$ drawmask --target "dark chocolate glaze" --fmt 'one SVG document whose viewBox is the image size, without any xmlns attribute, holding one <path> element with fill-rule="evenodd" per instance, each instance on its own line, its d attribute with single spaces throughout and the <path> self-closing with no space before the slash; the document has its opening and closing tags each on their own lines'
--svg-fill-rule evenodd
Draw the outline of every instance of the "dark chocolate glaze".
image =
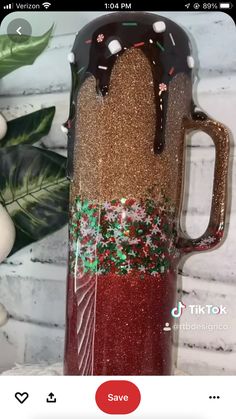
<svg viewBox="0 0 236 419">
<path fill-rule="evenodd" d="M 72 84 L 70 114 L 67 123 L 69 130 L 68 139 L 70 144 L 68 144 L 68 174 L 69 178 L 73 178 L 73 162 L 75 110 L 75 106 L 79 89 L 88 76 L 93 75 L 96 80 L 97 92 L 98 95 L 106 96 L 109 92 L 109 86 L 112 69 L 116 61 L 127 49 L 136 48 L 140 48 L 148 59 L 152 70 L 155 97 L 156 109 L 156 130 L 153 149 L 156 154 L 160 153 L 164 150 L 165 132 L 168 98 L 168 84 L 175 75 L 179 73 L 183 73 L 188 74 L 191 78 L 191 70 L 188 66 L 187 61 L 187 57 L 191 55 L 189 40 L 185 32 L 174 22 L 164 17 L 148 13 L 140 12 L 116 12 L 96 19 L 91 22 L 78 32 L 72 50 L 75 56 L 75 62 L 71 65 L 72 71 Z M 115 39 L 118 40 L 122 47 L 121 51 L 114 55 L 111 54 L 108 48 L 109 42 Z M 164 22 L 166 27 L 164 31 L 160 33 L 156 33 L 153 28 L 153 24 L 159 21 Z M 160 84 L 166 85 L 167 89 L 160 94 Z M 98 35 L 101 35 L 102 41 L 98 42 Z M 99 66 L 105 67 L 106 69 L 99 68 Z"/>
</svg>

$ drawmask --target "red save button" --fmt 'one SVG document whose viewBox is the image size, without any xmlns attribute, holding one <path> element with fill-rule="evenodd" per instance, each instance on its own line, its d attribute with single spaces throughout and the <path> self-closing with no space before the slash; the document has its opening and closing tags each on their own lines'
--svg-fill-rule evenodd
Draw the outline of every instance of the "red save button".
<svg viewBox="0 0 236 419">
<path fill-rule="evenodd" d="M 141 397 L 140 391 L 136 385 L 131 382 L 123 380 L 112 380 L 106 382 L 99 386 L 96 392 L 96 402 L 99 408 L 104 412 L 110 414 L 128 414 L 136 410 L 140 403 Z"/>
</svg>

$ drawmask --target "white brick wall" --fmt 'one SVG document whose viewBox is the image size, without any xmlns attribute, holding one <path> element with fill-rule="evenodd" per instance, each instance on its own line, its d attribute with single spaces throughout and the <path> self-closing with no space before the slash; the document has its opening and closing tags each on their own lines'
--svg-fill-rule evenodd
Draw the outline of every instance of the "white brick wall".
<svg viewBox="0 0 236 419">
<path fill-rule="evenodd" d="M 6 307 L 11 317 L 6 325 L 0 329 L 0 371 L 10 368 L 16 363 L 35 363 L 43 361 L 51 363 L 61 361 L 63 353 L 66 264 L 67 252 L 67 226 L 58 232 L 20 251 L 0 266 L 0 300 Z M 194 322 L 228 323 L 228 330 L 214 332 L 183 330 L 179 333 L 178 367 L 192 374 L 236 374 L 236 368 L 236 267 L 235 246 L 236 202 L 234 194 L 229 210 L 230 220 L 227 237 L 223 245 L 217 250 L 192 256 L 180 267 L 179 286 L 183 288 L 182 300 L 187 304 L 222 304 L 227 307 L 228 315 L 213 318 L 206 315 L 196 319 L 186 311 L 181 319 L 181 323 Z M 56 25 L 55 33 L 49 48 L 37 60 L 35 64 L 18 70 L 6 77 L 1 83 L 1 98 L 0 109 L 8 119 L 21 115 L 46 106 L 56 105 L 56 114 L 51 132 L 41 142 L 47 147 L 65 154 L 66 140 L 60 129 L 60 124 L 66 120 L 68 113 L 70 78 L 70 72 L 66 57 L 72 45 L 75 34 L 82 25 L 100 13 L 86 14 L 43 14 L 41 19 L 39 13 L 25 14 L 21 11 L 20 16 L 33 21 L 33 34 L 43 33 L 54 21 Z M 194 48 L 198 55 L 199 79 L 194 88 L 194 97 L 208 114 L 227 125 L 232 133 L 236 133 L 236 68 L 235 29 L 234 22 L 224 13 L 161 13 L 184 26 L 194 39 Z M 191 235 L 198 236 L 204 230 L 208 221 L 214 164 L 214 148 L 210 139 L 204 133 L 197 133 L 189 141 L 188 146 L 189 186 L 185 197 L 187 216 L 186 223 L 188 231 Z M 234 147 L 232 147 L 230 183 L 233 190 L 236 186 L 234 156 Z M 1 27 L 2 34 L 9 20 L 13 13 L 6 18 Z"/>
</svg>

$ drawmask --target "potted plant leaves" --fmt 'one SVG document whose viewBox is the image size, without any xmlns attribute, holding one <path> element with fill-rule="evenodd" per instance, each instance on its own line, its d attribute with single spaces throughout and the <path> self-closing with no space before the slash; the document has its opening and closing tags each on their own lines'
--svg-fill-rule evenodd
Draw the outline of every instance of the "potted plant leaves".
<svg viewBox="0 0 236 419">
<path fill-rule="evenodd" d="M 35 241 L 39 240 L 57 230 L 67 223 L 68 214 L 68 182 L 65 174 L 66 158 L 54 152 L 41 148 L 35 144 L 50 131 L 55 112 L 55 107 L 47 107 L 8 122 L 5 128 L 3 115 L 0 119 L 0 228 L 1 232 L 0 239 L 0 261 L 4 259 L 11 250 L 11 254 Z M 26 65 L 32 65 L 37 57 L 41 54 L 48 45 L 53 29 L 53 27 L 41 36 L 33 36 L 24 42 L 19 44 L 14 42 L 6 35 L 0 35 L 0 79 L 20 67 Z"/>
</svg>

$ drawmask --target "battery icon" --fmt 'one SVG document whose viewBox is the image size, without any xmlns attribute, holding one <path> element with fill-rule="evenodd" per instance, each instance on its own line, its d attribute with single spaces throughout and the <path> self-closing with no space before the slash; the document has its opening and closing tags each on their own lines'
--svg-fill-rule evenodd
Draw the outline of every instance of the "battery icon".
<svg viewBox="0 0 236 419">
<path fill-rule="evenodd" d="M 233 7 L 232 3 L 220 3 L 219 6 L 220 9 L 231 9 Z"/>
</svg>

